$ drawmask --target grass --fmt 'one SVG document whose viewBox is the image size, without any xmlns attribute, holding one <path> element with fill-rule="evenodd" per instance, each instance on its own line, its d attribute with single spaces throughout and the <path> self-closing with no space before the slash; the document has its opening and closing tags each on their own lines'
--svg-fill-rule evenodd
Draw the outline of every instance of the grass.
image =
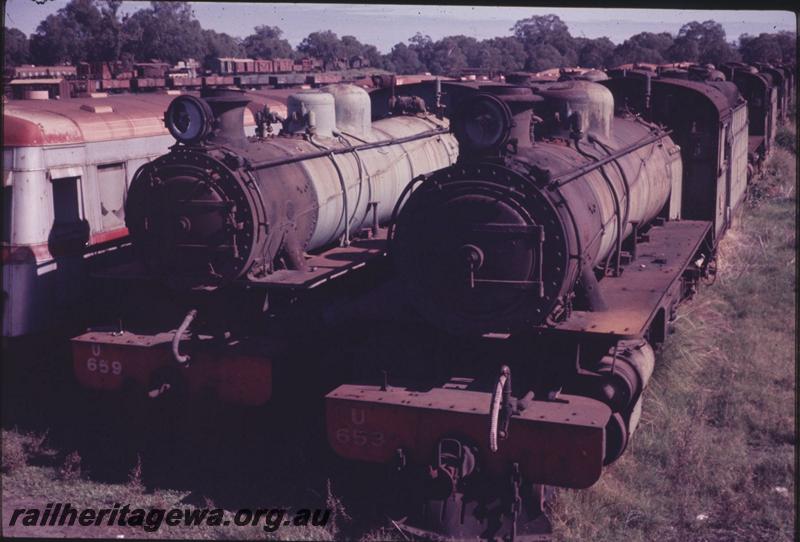
<svg viewBox="0 0 800 542">
<path fill-rule="evenodd" d="M 794 129 L 786 130 L 762 177 L 756 180 L 741 221 L 720 244 L 718 278 L 713 286 L 704 288 L 679 310 L 675 331 L 659 355 L 657 369 L 645 396 L 642 422 L 623 458 L 607 470 L 600 482 L 588 491 L 560 491 L 550 510 L 556 540 L 656 540 L 663 541 L 794 540 L 795 453 L 796 221 L 796 162 Z"/>
<path fill-rule="evenodd" d="M 88 473 L 81 469 L 81 458 L 78 452 L 60 453 L 45 446 L 47 435 L 26 434 L 13 430 L 2 430 L 3 458 L 3 483 L 2 496 L 4 513 L 0 532 L 14 536 L 37 537 L 99 538 L 103 539 L 126 538 L 142 538 L 282 540 L 332 540 L 336 531 L 336 514 L 344 514 L 343 508 L 336 498 L 329 494 L 328 504 L 333 507 L 332 519 L 326 527 L 307 527 L 283 526 L 275 532 L 264 532 L 263 524 L 242 527 L 231 525 L 192 527 L 181 526 L 175 527 L 163 525 L 156 532 L 148 532 L 140 527 L 121 526 L 63 527 L 23 527 L 15 532 L 7 533 L 10 515 L 14 508 L 38 508 L 43 511 L 46 504 L 55 502 L 68 503 L 79 509 L 92 508 L 96 509 L 111 508 L 117 503 L 147 510 L 151 508 L 169 509 L 174 508 L 194 510 L 200 507 L 214 509 L 216 504 L 206 497 L 198 505 L 191 504 L 191 492 L 148 488 L 142 483 L 142 463 L 140 458 L 132 467 L 127 484 L 110 484 L 93 481 Z M 235 512 L 228 510 L 225 518 L 232 518 Z"/>
</svg>

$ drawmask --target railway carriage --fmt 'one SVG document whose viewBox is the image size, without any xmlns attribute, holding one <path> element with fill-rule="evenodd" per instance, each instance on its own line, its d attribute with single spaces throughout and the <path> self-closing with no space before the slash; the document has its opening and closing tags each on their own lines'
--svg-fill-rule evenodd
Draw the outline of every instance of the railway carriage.
<svg viewBox="0 0 800 542">
<path fill-rule="evenodd" d="M 3 336 L 17 336 L 44 330 L 58 317 L 55 307 L 61 308 L 61 316 L 80 300 L 86 269 L 85 257 L 120 243 L 127 235 L 124 220 L 124 202 L 126 190 L 136 169 L 167 150 L 172 141 L 161 120 L 164 108 L 173 97 L 164 95 L 93 99 L 11 101 L 4 106 L 3 149 L 4 176 L 3 279 L 4 286 Z"/>
</svg>

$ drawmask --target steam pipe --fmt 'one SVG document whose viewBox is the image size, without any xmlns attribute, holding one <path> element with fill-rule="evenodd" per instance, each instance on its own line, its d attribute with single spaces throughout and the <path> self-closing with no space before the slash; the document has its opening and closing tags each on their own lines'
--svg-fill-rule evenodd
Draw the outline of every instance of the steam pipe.
<svg viewBox="0 0 800 542">
<path fill-rule="evenodd" d="M 664 138 L 672 133 L 672 130 L 666 130 L 650 137 L 642 139 L 638 142 L 623 148 L 593 163 L 575 169 L 552 179 L 551 184 L 559 187 L 577 179 L 588 173 L 620 158 L 632 152 Z"/>
<path fill-rule="evenodd" d="M 333 149 L 316 152 L 304 153 L 281 159 L 252 162 L 245 167 L 250 170 L 256 170 L 270 167 L 274 167 L 306 160 L 328 156 L 368 150 L 420 140 L 448 133 L 450 129 L 444 128 L 439 128 L 420 133 L 410 136 L 389 140 L 385 140 L 354 146 Z"/>
</svg>

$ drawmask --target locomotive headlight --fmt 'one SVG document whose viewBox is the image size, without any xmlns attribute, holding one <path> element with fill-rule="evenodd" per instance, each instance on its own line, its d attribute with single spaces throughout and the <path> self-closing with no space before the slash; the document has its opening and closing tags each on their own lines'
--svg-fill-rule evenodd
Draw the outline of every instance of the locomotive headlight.
<svg viewBox="0 0 800 542">
<path fill-rule="evenodd" d="M 500 149 L 508 140 L 512 126 L 512 117 L 510 109 L 501 99 L 489 94 L 479 94 L 464 103 L 454 120 L 454 133 L 461 144 L 472 150 L 481 152 Z"/>
<path fill-rule="evenodd" d="M 164 120 L 167 128 L 173 137 L 181 143 L 190 144 L 198 143 L 212 132 L 213 114 L 210 107 L 206 101 L 195 96 L 183 95 L 173 100 L 166 111 Z"/>
</svg>

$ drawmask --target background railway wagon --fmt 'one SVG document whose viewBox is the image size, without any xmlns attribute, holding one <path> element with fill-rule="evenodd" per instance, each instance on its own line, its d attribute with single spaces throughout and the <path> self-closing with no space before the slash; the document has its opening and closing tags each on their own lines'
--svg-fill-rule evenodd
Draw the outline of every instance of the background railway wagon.
<svg viewBox="0 0 800 542">
<path fill-rule="evenodd" d="M 269 84 L 275 87 L 294 86 L 307 84 L 308 76 L 304 73 L 278 73 L 269 76 Z"/>
<path fill-rule="evenodd" d="M 217 74 L 222 75 L 233 74 L 233 58 L 221 57 L 216 58 L 212 59 L 211 71 Z"/>
<path fill-rule="evenodd" d="M 229 86 L 234 84 L 234 77 L 230 75 L 207 75 L 202 77 L 203 86 Z"/>
<path fill-rule="evenodd" d="M 134 64 L 134 72 L 136 77 L 145 78 L 164 78 L 170 66 L 166 63 L 158 62 L 149 62 L 147 63 L 138 63 Z"/>
<path fill-rule="evenodd" d="M 93 79 L 112 79 L 112 66 L 107 62 L 82 62 L 77 65 L 78 72 L 78 76 L 82 78 Z"/>
<path fill-rule="evenodd" d="M 247 74 L 254 73 L 254 59 L 244 58 L 242 59 L 234 59 L 233 63 L 234 73 L 237 74 Z"/>
<path fill-rule="evenodd" d="M 78 74 L 78 69 L 74 66 L 63 65 L 55 66 L 45 66 L 24 65 L 13 68 L 13 77 L 18 79 L 23 78 L 75 78 Z"/>
<path fill-rule="evenodd" d="M 143 77 L 137 77 L 132 80 L 131 89 L 135 91 L 152 90 L 165 88 L 166 84 L 166 79 L 163 77 L 159 78 Z"/>
<path fill-rule="evenodd" d="M 61 98 L 69 98 L 71 90 L 71 84 L 80 82 L 63 78 L 23 78 L 11 80 L 3 90 L 15 99 L 22 99 Z"/>
<path fill-rule="evenodd" d="M 770 76 L 761 73 L 754 67 L 739 63 L 729 63 L 720 67 L 728 80 L 733 82 L 747 101 L 749 114 L 749 152 L 753 155 L 756 162 L 761 163 L 771 150 L 777 128 L 778 92 L 774 85 Z"/>
<path fill-rule="evenodd" d="M 763 63 L 758 63 L 754 66 L 762 73 L 770 75 L 777 91 L 777 100 L 778 106 L 777 117 L 779 121 L 785 120 L 789 114 L 789 106 L 791 102 L 791 78 L 790 71 L 782 66 Z"/>
<path fill-rule="evenodd" d="M 286 58 L 277 58 L 273 60 L 273 65 L 274 73 L 288 73 L 293 71 L 294 63 L 292 59 Z"/>
<path fill-rule="evenodd" d="M 50 75 L 46 66 L 32 66 L 21 66 L 14 68 L 13 73 L 14 78 L 34 79 L 35 78 L 48 78 Z"/>
<path fill-rule="evenodd" d="M 131 79 L 101 79 L 99 80 L 87 80 L 87 92 L 94 92 L 99 91 L 108 92 L 118 92 L 131 90 Z"/>
<path fill-rule="evenodd" d="M 274 65 L 272 59 L 257 59 L 254 61 L 255 67 L 255 71 L 258 73 L 272 73 L 274 69 Z"/>
<path fill-rule="evenodd" d="M 795 102 L 797 95 L 796 81 L 797 69 L 796 65 L 790 64 L 783 64 L 779 67 L 784 71 L 787 81 L 788 106 L 791 107 Z M 787 116 L 789 115 L 789 111 L 787 109 Z"/>
<path fill-rule="evenodd" d="M 254 73 L 252 74 L 240 74 L 233 77 L 234 81 L 234 85 L 240 87 L 257 86 L 257 87 L 269 85 L 272 75 L 267 73 Z"/>
<path fill-rule="evenodd" d="M 704 82 L 653 76 L 650 72 L 630 71 L 624 76 L 599 82 L 611 90 L 617 107 L 621 109 L 628 108 L 642 114 L 645 118 L 664 125 L 673 130 L 673 138 L 680 148 L 683 160 L 682 209 L 681 218 L 712 220 L 715 243 L 730 225 L 732 210 L 738 207 L 745 195 L 747 183 L 748 111 L 746 102 L 742 100 L 735 86 L 729 82 Z"/>
<path fill-rule="evenodd" d="M 3 109 L 3 215 L 2 238 L 3 278 L 3 337 L 15 337 L 43 331 L 74 310 L 86 287 L 87 272 L 96 255 L 112 256 L 110 249 L 126 244 L 124 205 L 127 189 L 136 170 L 145 163 L 165 153 L 176 142 L 163 125 L 163 115 L 174 95 L 152 93 L 101 98 L 9 101 Z M 252 102 L 245 114 L 245 125 L 248 136 L 254 133 L 254 111 L 267 105 L 281 116 L 286 115 L 285 98 L 248 94 Z"/>
<path fill-rule="evenodd" d="M 168 88 L 175 89 L 193 89 L 203 87 L 203 78 L 199 76 L 194 77 L 178 73 L 176 74 L 167 74 L 166 80 Z"/>
</svg>

